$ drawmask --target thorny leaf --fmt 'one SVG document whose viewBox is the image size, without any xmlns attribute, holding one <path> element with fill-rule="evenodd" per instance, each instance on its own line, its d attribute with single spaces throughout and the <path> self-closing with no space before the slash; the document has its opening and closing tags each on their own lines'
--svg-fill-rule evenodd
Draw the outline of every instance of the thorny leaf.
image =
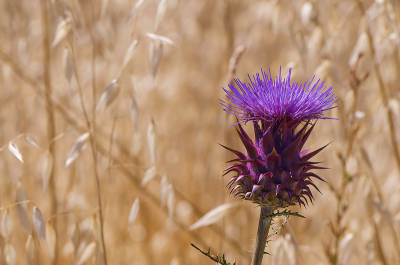
<svg viewBox="0 0 400 265">
<path fill-rule="evenodd" d="M 9 150 L 17 159 L 23 163 L 24 163 L 23 158 L 19 150 L 17 145 L 11 141 L 10 141 L 8 145 L 8 148 Z"/>
<path fill-rule="evenodd" d="M 53 261 L 55 257 L 56 238 L 56 232 L 50 221 L 46 223 L 45 231 L 46 229 L 46 237 L 45 239 L 49 248 Z"/>
<path fill-rule="evenodd" d="M 201 227 L 210 225 L 215 223 L 223 218 L 227 212 L 231 208 L 240 205 L 237 203 L 227 203 L 229 204 L 224 204 L 217 207 L 213 209 L 206 214 L 196 222 L 188 228 L 190 230 L 194 230 Z"/>
<path fill-rule="evenodd" d="M 65 164 L 65 167 L 68 167 L 83 151 L 86 147 L 87 145 L 87 141 L 90 135 L 89 133 L 85 133 L 78 137 L 78 138 L 75 143 L 67 160 Z"/>
<path fill-rule="evenodd" d="M 42 236 L 45 240 L 46 238 L 46 224 L 42 213 L 39 208 L 38 209 L 35 205 L 33 208 L 33 224 L 34 230 L 38 239 L 40 246 L 41 244 L 41 240 Z"/>
<path fill-rule="evenodd" d="M 225 258 L 225 256 L 223 253 L 222 257 L 221 257 L 217 255 L 211 255 L 210 251 L 210 247 L 207 253 L 203 251 L 202 250 L 192 243 L 191 244 L 192 246 L 203 254 L 208 257 L 212 260 L 222 265 L 229 265 L 231 264 L 227 262 Z M 231 265 L 236 265 L 236 260 L 235 262 Z"/>
<path fill-rule="evenodd" d="M 54 161 L 52 153 L 51 153 L 48 149 L 44 155 L 42 166 L 42 196 L 44 196 L 50 179 L 53 168 L 53 165 Z"/>
<path fill-rule="evenodd" d="M 68 49 L 64 49 L 64 51 L 62 61 L 64 72 L 66 78 L 69 86 L 69 90 L 71 96 L 72 94 L 72 88 L 73 82 L 74 68 L 72 58 Z"/>
<path fill-rule="evenodd" d="M 167 9 L 168 4 L 168 0 L 161 0 L 157 8 L 156 16 L 155 18 L 155 22 L 154 31 L 156 31 L 158 27 L 164 16 Z"/>
<path fill-rule="evenodd" d="M 135 220 L 138 214 L 140 208 L 139 199 L 137 198 L 134 202 L 131 208 L 129 216 L 128 225 L 128 229 L 129 229 Z"/>
<path fill-rule="evenodd" d="M 157 140 L 157 136 L 155 124 L 153 119 L 151 119 L 151 121 L 148 127 L 147 134 L 147 140 L 150 153 L 151 161 L 151 162 L 154 166 L 156 160 L 156 156 Z"/>
<path fill-rule="evenodd" d="M 305 217 L 301 215 L 297 212 L 292 212 L 289 210 L 285 209 L 284 211 L 278 211 L 275 213 L 271 213 L 273 214 L 263 217 L 266 218 L 272 218 L 280 216 L 287 216 L 285 217 L 291 216 L 295 216 L 303 218 L 305 218 Z"/>
<path fill-rule="evenodd" d="M 25 139 L 27 143 L 35 147 L 40 148 L 36 141 L 35 140 L 32 135 L 28 134 L 25 134 Z"/>
<path fill-rule="evenodd" d="M 70 31 L 71 27 L 71 24 L 69 19 L 65 20 L 62 20 L 58 25 L 56 30 L 54 39 L 52 45 L 51 43 L 51 47 L 54 47 L 59 43 L 67 36 Z"/>
<path fill-rule="evenodd" d="M 152 41 L 151 43 L 150 41 L 149 49 L 148 58 L 150 70 L 153 77 L 154 79 L 155 77 L 157 72 L 162 58 L 163 49 L 163 45 L 162 42 L 158 41 Z"/>
<path fill-rule="evenodd" d="M 26 256 L 28 263 L 28 265 L 32 265 L 34 260 L 35 254 L 35 244 L 32 235 L 29 235 L 26 242 L 25 247 Z"/>
<path fill-rule="evenodd" d="M 144 186 L 145 185 L 157 175 L 157 170 L 156 166 L 153 166 L 151 167 L 146 171 L 144 176 L 141 182 L 141 186 Z"/>
<path fill-rule="evenodd" d="M 76 265 L 81 265 L 83 264 L 87 261 L 94 255 L 96 248 L 97 245 L 96 242 L 92 242 L 84 249 L 80 258 Z"/>
<path fill-rule="evenodd" d="M 96 107 L 96 111 L 97 111 L 105 104 L 107 108 L 114 100 L 115 100 L 119 92 L 120 86 L 120 84 L 118 80 L 116 79 L 114 79 L 105 89 L 101 96 L 99 101 Z"/>
</svg>

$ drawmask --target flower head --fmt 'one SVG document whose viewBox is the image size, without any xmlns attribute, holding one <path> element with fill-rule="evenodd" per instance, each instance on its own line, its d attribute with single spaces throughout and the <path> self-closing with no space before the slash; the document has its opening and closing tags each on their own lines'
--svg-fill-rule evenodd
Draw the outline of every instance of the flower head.
<svg viewBox="0 0 400 265">
<path fill-rule="evenodd" d="M 226 169 L 224 175 L 233 172 L 237 173 L 227 184 L 235 196 L 240 195 L 243 199 L 274 207 L 284 207 L 295 204 L 303 205 L 308 204 L 307 197 L 312 203 L 313 197 L 310 186 L 312 186 L 318 190 L 312 179 L 323 180 L 310 170 L 325 168 L 317 166 L 318 162 L 308 161 L 327 146 L 308 153 L 309 149 L 302 150 L 315 125 L 312 120 L 326 118 L 322 112 L 334 108 L 334 104 L 337 100 L 331 87 L 326 90 L 322 82 L 311 87 L 311 83 L 305 83 L 303 87 L 290 83 L 290 70 L 289 76 L 282 80 L 281 76 L 274 81 L 263 72 L 264 81 L 260 79 L 258 74 L 248 86 L 236 79 L 240 91 L 231 86 L 232 92 L 225 90 L 232 104 L 221 103 L 226 107 L 226 111 L 242 119 L 237 125 L 237 132 L 246 150 L 244 153 L 222 146 L 235 154 L 237 158 L 230 161 L 235 163 Z M 243 129 L 241 122 L 253 121 L 255 140 L 251 139 Z"/>
<path fill-rule="evenodd" d="M 252 80 L 249 75 L 250 83 L 246 84 L 237 79 L 235 81 L 239 89 L 236 89 L 233 85 L 229 84 L 230 91 L 224 89 L 231 103 L 227 103 L 223 101 L 220 102 L 225 108 L 224 110 L 238 117 L 243 121 L 265 121 L 270 123 L 274 123 L 285 118 L 289 118 L 294 121 L 300 121 L 316 119 L 327 118 L 322 112 L 334 108 L 334 105 L 337 100 L 334 94 L 332 87 L 326 88 L 323 83 L 318 80 L 316 84 L 312 85 L 314 77 L 310 82 L 306 81 L 302 86 L 297 83 L 290 83 L 291 70 L 290 68 L 288 77 L 282 79 L 281 71 L 274 81 L 271 77 L 271 72 L 268 76 L 263 70 L 262 73 L 263 80 L 258 73 Z"/>
</svg>

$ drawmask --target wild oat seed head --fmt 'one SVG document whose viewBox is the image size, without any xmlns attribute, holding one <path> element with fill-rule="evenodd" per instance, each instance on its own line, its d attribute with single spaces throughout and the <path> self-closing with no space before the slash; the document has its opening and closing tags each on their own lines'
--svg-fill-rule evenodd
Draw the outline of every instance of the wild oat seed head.
<svg viewBox="0 0 400 265">
<path fill-rule="evenodd" d="M 234 153 L 238 158 L 228 161 L 235 163 L 226 169 L 224 175 L 233 172 L 237 173 L 227 184 L 235 196 L 240 195 L 243 199 L 274 207 L 285 207 L 296 204 L 303 205 L 309 204 L 307 198 L 312 202 L 314 198 L 309 186 L 318 189 L 311 178 L 323 179 L 309 171 L 315 169 L 326 169 L 315 165 L 319 163 L 308 161 L 314 156 L 327 146 L 325 146 L 308 154 L 309 149 L 301 150 L 316 124 L 311 121 L 323 118 L 329 119 L 322 112 L 337 107 L 333 105 L 337 101 L 331 86 L 327 91 L 322 83 L 311 86 L 312 81 L 302 87 L 296 83 L 290 84 L 290 70 L 287 79 L 282 79 L 280 74 L 274 81 L 263 72 L 263 81 L 257 75 L 251 83 L 247 85 L 236 80 L 240 90 L 230 86 L 232 92 L 225 90 L 232 104 L 220 103 L 226 107 L 226 111 L 240 118 L 237 124 L 237 132 L 246 150 L 246 154 L 224 146 L 223 147 Z M 243 129 L 241 122 L 253 121 L 255 140 L 251 139 Z"/>
</svg>

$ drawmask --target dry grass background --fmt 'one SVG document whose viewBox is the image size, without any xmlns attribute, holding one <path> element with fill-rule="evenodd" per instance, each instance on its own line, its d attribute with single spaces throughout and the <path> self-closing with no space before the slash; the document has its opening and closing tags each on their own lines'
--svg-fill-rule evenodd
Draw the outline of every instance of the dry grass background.
<svg viewBox="0 0 400 265">
<path fill-rule="evenodd" d="M 4 146 L 0 154 L 1 264 L 102 264 L 102 242 L 105 243 L 108 264 L 213 264 L 190 246 L 191 242 L 205 250 L 211 247 L 212 253 L 225 253 L 228 261 L 249 264 L 257 227 L 259 209 L 246 201 L 223 213 L 224 218 L 192 231 L 187 229 L 206 213 L 220 205 L 240 201 L 231 198 L 224 188 L 228 178 L 219 178 L 225 161 L 231 157 L 218 143 L 242 149 L 232 126 L 233 118 L 223 112 L 218 100 L 224 97 L 222 89 L 234 76 L 244 80 L 250 74 L 269 69 L 276 76 L 281 65 L 283 74 L 293 67 L 293 80 L 303 82 L 314 74 L 334 87 L 340 103 L 327 115 L 341 119 L 319 121 L 309 143 L 313 149 L 333 141 L 318 157 L 329 169 L 320 173 L 329 183 L 317 183 L 323 195 L 315 193 L 315 205 L 300 209 L 293 208 L 308 218 L 291 218 L 269 244 L 264 264 L 400 264 L 399 234 L 400 162 L 395 149 L 399 136 L 400 95 L 398 86 L 400 66 L 400 3 L 394 0 L 366 1 L 319 1 L 161 0 L 91 0 L 0 0 L 0 145 Z M 78 136 L 91 131 L 91 136 L 85 141 L 87 146 L 69 166 L 64 166 Z M 118 85 L 110 86 L 107 98 L 111 103 L 93 112 L 104 90 L 114 79 L 118 79 L 119 94 L 113 98 Z M 40 245 L 33 227 L 42 230 L 39 208 L 46 223 L 46 242 L 43 238 Z M 132 205 L 137 198 L 141 209 L 129 229 L 128 222 Z M 154 164 L 157 175 L 141 187 L 142 179 Z M 16 144 L 23 159 L 23 164 L 9 152 Z M 168 38 L 161 41 L 148 37 L 147 32 Z M 126 50 L 136 38 L 138 43 L 131 54 Z M 72 95 L 66 75 L 72 76 Z M 139 109 L 130 106 L 132 96 Z M 70 57 L 62 62 L 66 48 Z M 43 196 L 43 183 L 49 183 Z M 277 219 L 276 228 L 285 220 Z M 31 136 L 40 148 L 33 146 Z M 102 206 L 98 205 L 99 189 Z M 16 205 L 17 200 L 30 200 Z M 57 29 L 66 20 L 69 24 Z M 138 118 L 137 127 L 131 121 Z M 50 152 L 54 162 L 51 168 Z M 77 77 L 72 73 L 75 65 Z M 82 108 L 83 101 L 87 117 Z"/>
</svg>

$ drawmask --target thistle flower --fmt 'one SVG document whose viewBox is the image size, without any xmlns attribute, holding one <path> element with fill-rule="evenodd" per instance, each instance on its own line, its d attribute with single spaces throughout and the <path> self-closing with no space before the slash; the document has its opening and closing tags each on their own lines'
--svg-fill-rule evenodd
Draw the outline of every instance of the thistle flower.
<svg viewBox="0 0 400 265">
<path fill-rule="evenodd" d="M 312 202 L 314 198 L 310 188 L 312 186 L 319 191 L 318 187 L 314 184 L 313 179 L 324 180 L 310 170 L 325 168 L 317 166 L 318 162 L 308 161 L 327 146 L 320 148 L 308 154 L 309 149 L 302 150 L 315 125 L 316 119 L 330 119 L 324 115 L 324 111 L 335 108 L 336 99 L 332 87 L 326 88 L 323 81 L 312 85 L 314 77 L 310 82 L 306 81 L 303 86 L 296 83 L 290 84 L 291 69 L 287 78 L 282 79 L 281 74 L 274 80 L 263 71 L 261 80 L 259 73 L 246 84 L 237 79 L 235 81 L 239 89 L 229 84 L 230 91 L 224 89 L 231 103 L 221 102 L 225 111 L 234 115 L 238 118 L 237 129 L 238 134 L 246 150 L 246 154 L 224 146 L 223 147 L 234 153 L 238 158 L 230 160 L 235 163 L 226 169 L 224 175 L 233 172 L 237 173 L 227 184 L 234 196 L 240 195 L 243 199 L 252 201 L 259 204 L 276 208 L 297 204 L 305 206 L 308 202 L 307 198 Z M 241 123 L 246 123 L 250 121 L 253 123 L 255 137 L 254 142 L 247 134 L 242 127 Z"/>
</svg>

